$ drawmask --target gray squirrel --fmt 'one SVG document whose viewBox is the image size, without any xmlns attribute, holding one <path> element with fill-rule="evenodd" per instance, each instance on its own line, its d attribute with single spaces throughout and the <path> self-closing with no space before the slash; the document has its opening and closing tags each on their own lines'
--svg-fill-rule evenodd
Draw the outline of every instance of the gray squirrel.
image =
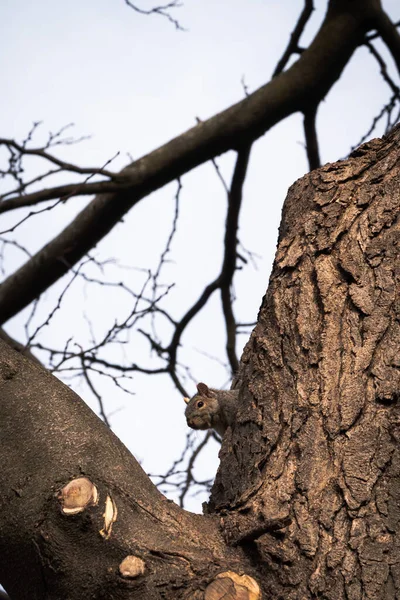
<svg viewBox="0 0 400 600">
<path fill-rule="evenodd" d="M 226 391 L 213 389 L 200 382 L 197 386 L 198 393 L 191 398 L 183 398 L 187 405 L 185 414 L 188 426 L 194 429 L 201 430 L 212 428 L 222 437 L 229 426 L 232 426 L 235 420 L 238 406 L 239 394 L 239 390 L 230 390 Z"/>
</svg>

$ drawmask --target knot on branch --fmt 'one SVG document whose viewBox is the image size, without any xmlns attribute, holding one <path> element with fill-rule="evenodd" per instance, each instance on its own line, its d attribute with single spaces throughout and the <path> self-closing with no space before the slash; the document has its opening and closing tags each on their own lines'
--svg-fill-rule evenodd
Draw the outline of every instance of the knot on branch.
<svg viewBox="0 0 400 600">
<path fill-rule="evenodd" d="M 135 578 L 139 576 L 144 574 L 145 570 L 145 562 L 140 558 L 132 555 L 128 555 L 119 565 L 119 571 L 122 577 L 127 578 Z"/>
<path fill-rule="evenodd" d="M 81 477 L 73 480 L 63 487 L 57 494 L 57 498 L 61 505 L 62 513 L 66 515 L 74 515 L 83 512 L 87 507 L 97 505 L 99 501 L 99 494 L 95 485 L 87 477 Z M 113 523 L 116 521 L 118 513 L 117 507 L 110 495 L 106 495 L 105 506 L 103 516 L 103 527 L 99 532 L 104 539 L 108 539 L 111 534 Z"/>
<path fill-rule="evenodd" d="M 58 492 L 57 497 L 61 505 L 61 509 L 64 514 L 70 515 L 79 513 L 89 506 L 98 504 L 98 494 L 96 486 L 88 479 L 84 477 L 72 480 Z"/>
</svg>

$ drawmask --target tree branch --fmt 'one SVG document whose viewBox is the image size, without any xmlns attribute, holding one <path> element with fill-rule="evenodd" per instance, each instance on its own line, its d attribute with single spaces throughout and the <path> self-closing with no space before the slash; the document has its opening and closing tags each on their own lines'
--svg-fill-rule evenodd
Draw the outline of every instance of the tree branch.
<svg viewBox="0 0 400 600">
<path fill-rule="evenodd" d="M 11 337 L 4 329 L 0 328 L 0 338 L 3 340 L 15 350 L 22 354 L 24 356 L 32 360 L 39 365 L 43 366 L 37 357 L 32 353 L 30 349 L 23 344 Z"/>
<path fill-rule="evenodd" d="M 319 151 L 318 138 L 316 128 L 317 105 L 304 112 L 304 128 L 306 144 L 306 149 L 309 166 L 310 171 L 320 167 L 321 165 Z"/>
<path fill-rule="evenodd" d="M 62 170 L 75 172 L 81 174 L 101 174 L 112 179 L 119 174 L 100 168 L 81 167 L 64 161 L 46 152 L 44 148 L 27 148 L 23 145 L 18 144 L 15 140 L 4 138 L 0 138 L 0 145 L 6 146 L 8 148 L 15 148 L 21 155 L 28 155 L 40 157 L 60 167 Z"/>
<path fill-rule="evenodd" d="M 239 363 L 236 353 L 236 324 L 233 312 L 232 305 L 231 288 L 236 267 L 237 255 L 237 235 L 239 223 L 239 215 L 241 206 L 243 186 L 246 175 L 251 148 L 251 143 L 238 152 L 237 159 L 230 189 L 228 195 L 228 208 L 226 224 L 224 247 L 224 256 L 222 268 L 220 276 L 221 286 L 221 298 L 227 333 L 226 350 L 232 373 L 236 373 L 239 367 Z"/>
<path fill-rule="evenodd" d="M 287 65 L 291 55 L 295 53 L 300 54 L 301 52 L 299 46 L 299 40 L 314 9 L 314 5 L 313 0 L 305 0 L 304 8 L 292 33 L 288 44 L 271 77 L 275 77 L 281 73 Z"/>
<path fill-rule="evenodd" d="M 16 197 L 4 201 L 0 203 L 0 214 L 15 209 L 32 206 L 42 202 L 57 199 L 62 199 L 81 196 L 117 192 L 124 188 L 123 184 L 112 181 L 101 181 L 103 182 L 85 183 L 77 183 L 61 185 Z"/>
<path fill-rule="evenodd" d="M 153 7 L 152 9 L 145 10 L 138 7 L 129 0 L 125 0 L 125 3 L 136 12 L 144 15 L 157 14 L 166 17 L 171 23 L 175 25 L 176 29 L 184 31 L 184 28 L 180 25 L 178 21 L 171 16 L 168 10 L 172 8 L 177 8 L 183 5 L 176 0 L 173 0 L 165 5 Z"/>
<path fill-rule="evenodd" d="M 377 16 L 375 24 L 378 32 L 384 42 L 389 50 L 396 64 L 398 72 L 400 73 L 400 35 L 394 23 L 390 19 L 388 15 L 384 11 L 380 11 Z"/>
<path fill-rule="evenodd" d="M 0 498 L 3 507 L 8 502 L 8 510 L 1 511 L 0 562 L 0 580 L 13 598 L 32 597 L 66 598 L 80 600 L 84 597 L 135 597 L 139 598 L 172 597 L 169 593 L 165 595 L 171 579 L 184 581 L 185 591 L 194 592 L 200 584 L 187 578 L 187 563 L 195 573 L 213 573 L 218 569 L 239 568 L 243 563 L 242 553 L 231 548 L 228 552 L 219 527 L 219 520 L 188 513 L 164 498 L 126 448 L 73 391 L 31 361 L 25 359 L 0 340 L 0 383 L 2 398 L 0 413 L 2 441 L 2 467 L 0 471 Z M 144 558 L 147 577 L 143 577 L 137 594 L 131 580 L 125 586 L 118 573 L 118 566 L 124 558 L 133 554 Z M 168 569 L 159 573 L 160 558 L 167 557 Z M 71 500 L 80 507 L 75 515 L 67 511 Z M 90 497 L 79 494 L 83 484 L 90 489 Z M 25 443 L 22 453 L 20 440 Z M 30 476 L 20 476 L 27 471 Z M 176 596 L 176 585 L 172 592 Z"/>
<path fill-rule="evenodd" d="M 365 46 L 366 46 L 377 61 L 380 67 L 380 71 L 383 79 L 387 84 L 390 88 L 393 94 L 398 98 L 399 96 L 399 86 L 396 85 L 393 80 L 388 73 L 387 66 L 385 62 L 380 53 L 379 53 L 371 42 L 365 42 Z"/>
<path fill-rule="evenodd" d="M 25 307 L 64 274 L 111 230 L 132 207 L 147 195 L 204 162 L 228 150 L 238 148 L 258 138 L 277 122 L 324 97 L 337 79 L 371 24 L 370 12 L 376 5 L 371 1 L 356 0 L 350 4 L 332 0 L 325 21 L 313 42 L 294 65 L 242 101 L 195 127 L 124 169 L 121 173 L 129 183 L 129 188 L 117 193 L 102 194 L 94 199 L 65 229 L 3 283 L 0 289 L 0 324 L 6 321 Z"/>
</svg>

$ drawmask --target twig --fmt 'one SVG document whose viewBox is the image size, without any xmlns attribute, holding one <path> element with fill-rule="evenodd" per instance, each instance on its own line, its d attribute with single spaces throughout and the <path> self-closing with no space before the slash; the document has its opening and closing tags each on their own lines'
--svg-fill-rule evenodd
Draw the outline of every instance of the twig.
<svg viewBox="0 0 400 600">
<path fill-rule="evenodd" d="M 299 17 L 295 27 L 292 33 L 288 44 L 272 75 L 273 78 L 280 74 L 285 68 L 292 54 L 300 54 L 303 50 L 299 48 L 299 40 L 314 9 L 313 0 L 305 0 L 304 7 Z"/>
<path fill-rule="evenodd" d="M 148 10 L 141 9 L 134 4 L 129 0 L 125 0 L 125 3 L 136 12 L 144 15 L 157 14 L 166 17 L 169 21 L 175 25 L 176 29 L 184 31 L 184 28 L 180 25 L 178 21 L 171 16 L 167 11 L 172 8 L 177 8 L 183 5 L 176 0 L 174 0 L 167 4 L 162 6 L 158 6 Z"/>
</svg>

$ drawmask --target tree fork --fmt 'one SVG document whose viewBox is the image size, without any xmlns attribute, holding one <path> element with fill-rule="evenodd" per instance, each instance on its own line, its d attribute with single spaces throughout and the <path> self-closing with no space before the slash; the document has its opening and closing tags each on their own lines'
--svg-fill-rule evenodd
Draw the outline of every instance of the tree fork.
<svg viewBox="0 0 400 600">
<path fill-rule="evenodd" d="M 1 384 L 0 423 L 2 468 L 0 474 L 0 580 L 13 600 L 28 598 L 67 599 L 98 598 L 166 598 L 189 597 L 198 590 L 205 590 L 218 578 L 218 586 L 258 589 L 252 577 L 254 570 L 241 549 L 227 548 L 220 531 L 219 518 L 192 514 L 181 509 L 160 493 L 125 447 L 75 393 L 38 365 L 20 355 L 0 339 L 0 378 Z M 247 576 L 238 582 L 228 573 Z"/>
<path fill-rule="evenodd" d="M 73 392 L 38 365 L 20 355 L 0 340 L 0 434 L 2 465 L 0 472 L 0 579 L 14 600 L 29 598 L 116 598 L 216 600 L 222 598 L 257 600 L 262 598 L 349 600 L 396 598 L 400 585 L 399 516 L 399 367 L 400 317 L 399 282 L 400 126 L 382 140 L 373 140 L 357 149 L 348 160 L 328 165 L 303 177 L 290 188 L 284 208 L 275 263 L 256 327 L 243 353 L 240 375 L 242 401 L 234 428 L 227 430 L 222 443 L 219 468 L 206 515 L 192 515 L 162 497 L 127 449 Z"/>
</svg>

